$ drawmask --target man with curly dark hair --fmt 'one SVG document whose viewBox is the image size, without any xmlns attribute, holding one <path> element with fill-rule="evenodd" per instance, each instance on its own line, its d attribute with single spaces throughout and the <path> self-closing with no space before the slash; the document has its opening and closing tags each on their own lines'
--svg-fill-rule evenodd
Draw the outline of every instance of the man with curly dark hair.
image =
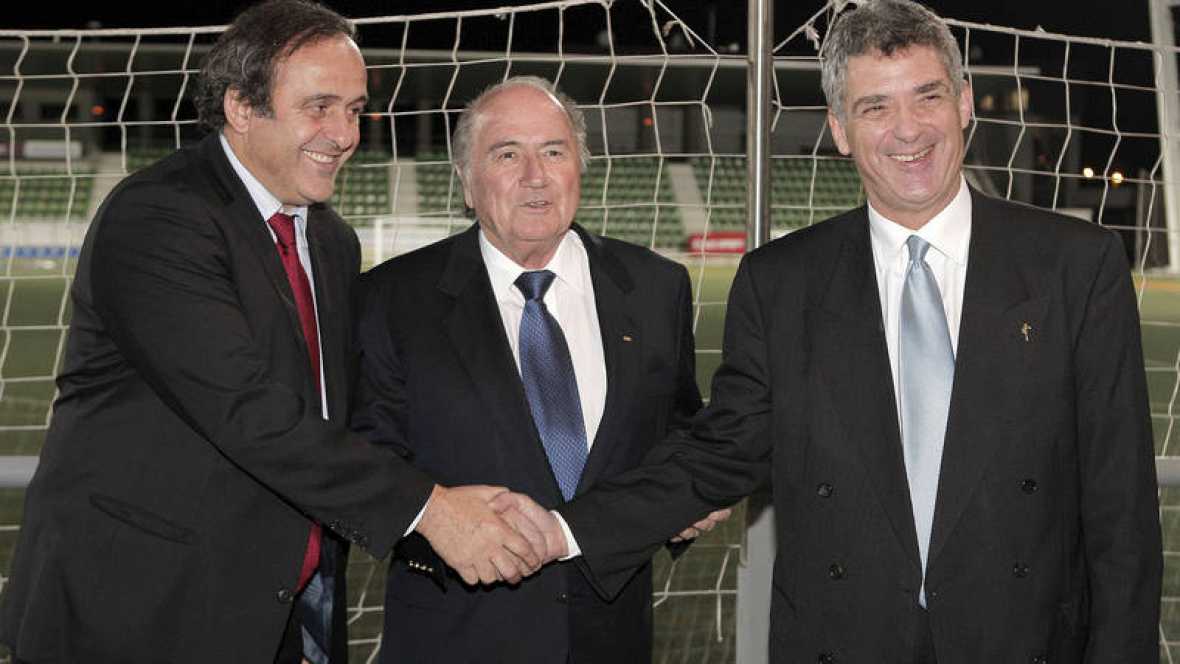
<svg viewBox="0 0 1180 664">
<path fill-rule="evenodd" d="M 88 229 L 71 294 L 73 313 L 55 408 L 37 472 L 27 491 L 22 532 L 0 610 L 0 638 L 21 662 L 346 662 L 343 573 L 347 540 L 381 557 L 414 528 L 468 583 L 514 581 L 535 569 L 540 553 L 486 505 L 498 487 L 443 488 L 397 455 L 373 446 L 345 427 L 350 395 L 350 290 L 361 259 L 356 234 L 327 206 L 338 171 L 358 146 L 360 116 L 367 100 L 365 65 L 348 21 L 317 4 L 303 0 L 271 0 L 246 10 L 221 37 L 204 62 L 197 106 L 209 137 L 127 178 L 108 197 Z"/>
</svg>

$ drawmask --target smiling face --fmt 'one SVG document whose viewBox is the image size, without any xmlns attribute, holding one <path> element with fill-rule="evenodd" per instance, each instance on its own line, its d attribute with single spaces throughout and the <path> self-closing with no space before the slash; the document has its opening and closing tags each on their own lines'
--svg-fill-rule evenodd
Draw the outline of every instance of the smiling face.
<svg viewBox="0 0 1180 664">
<path fill-rule="evenodd" d="M 934 49 L 924 46 L 912 46 L 885 56 L 878 52 L 849 57 L 844 95 L 845 117 L 841 119 L 829 112 L 828 121 L 841 154 L 853 156 L 870 202 L 883 216 L 912 229 L 918 229 L 949 204 L 959 190 L 961 167 L 965 150 L 963 132 L 971 117 L 972 96 L 969 85 L 963 81 L 960 93 L 955 95 L 946 70 Z"/>
<path fill-rule="evenodd" d="M 359 117 L 365 106 L 367 78 L 362 57 L 354 42 L 345 36 L 322 39 L 301 47 L 277 65 L 271 94 L 271 113 L 253 109 L 239 98 L 235 90 L 228 90 L 225 97 L 225 135 L 239 160 L 270 192 L 286 205 L 301 206 L 324 201 L 332 196 L 336 174 L 356 149 L 359 138 Z"/>
<path fill-rule="evenodd" d="M 565 111 L 556 99 L 539 89 L 518 84 L 495 93 L 478 107 L 468 161 L 462 178 L 467 206 L 474 209 L 482 229 L 491 244 L 522 267 L 535 269 L 546 265 L 573 221 L 580 199 L 580 168 L 578 146 Z"/>
</svg>

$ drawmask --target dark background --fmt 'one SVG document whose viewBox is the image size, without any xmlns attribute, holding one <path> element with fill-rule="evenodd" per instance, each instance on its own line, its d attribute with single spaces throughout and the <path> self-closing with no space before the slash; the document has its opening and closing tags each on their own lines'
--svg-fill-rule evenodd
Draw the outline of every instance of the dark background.
<svg viewBox="0 0 1180 664">
<path fill-rule="evenodd" d="M 925 4 L 944 17 L 983 24 L 1131 42 L 1152 42 L 1148 0 L 1135 0 L 1114 4 L 1092 0 L 924 0 Z M 0 29 L 133 28 L 209 26 L 226 24 L 251 2 L 218 0 L 192 2 L 95 0 L 91 2 L 11 0 L 0 13 Z M 1102 168 L 1115 146 L 1110 131 L 1156 133 L 1154 96 L 1148 92 L 1120 91 L 1114 104 L 1109 87 L 1081 85 L 1071 92 L 1073 121 L 1102 131 L 1079 136 L 1084 162 Z M 985 31 L 970 31 L 969 64 L 1029 68 L 1060 77 L 1066 58 L 1061 41 L 1022 38 L 1018 47 L 1012 35 Z M 744 53 L 747 29 L 745 0 L 663 0 L 670 10 L 720 52 Z M 526 0 L 325 0 L 325 4 L 349 18 L 407 15 L 532 4 Z M 652 51 L 652 22 L 639 0 L 616 0 L 611 13 L 616 52 Z M 514 34 L 512 50 L 553 52 L 555 41 L 551 11 L 541 15 L 522 14 Z M 1110 74 L 1110 48 L 1075 44 L 1069 56 L 1067 78 L 1105 82 Z M 1154 88 L 1151 52 L 1117 48 L 1115 81 Z M 782 41 L 822 7 L 824 0 L 777 0 L 775 10 L 775 42 Z M 574 52 L 605 52 L 601 21 L 567 20 L 564 47 Z M 1152 166 L 1159 152 L 1154 140 L 1122 141 L 1111 167 L 1132 173 Z M 450 49 L 454 39 L 454 23 L 450 21 L 415 23 L 409 48 Z M 464 29 L 460 49 L 498 51 L 505 47 L 503 30 Z M 401 42 L 401 28 L 369 28 L 362 32 L 362 47 L 397 48 Z M 1032 114 L 1044 117 L 1064 116 L 1064 110 L 1046 107 L 1044 99 L 1062 100 L 1060 90 L 1044 93 L 1033 88 Z M 806 39 L 796 38 L 776 54 L 814 56 L 815 49 Z M 1044 162 L 1054 161 L 1052 150 L 1044 149 Z M 964 31 L 955 29 L 957 38 L 964 39 Z M 824 31 L 826 18 L 817 23 Z"/>
<path fill-rule="evenodd" d="M 1069 2 L 1049 0 L 930 0 L 926 4 L 939 14 L 949 18 L 1030 29 L 1042 26 L 1046 31 L 1124 40 L 1150 40 L 1147 0 L 1136 0 L 1114 4 L 1092 0 Z M 93 20 L 108 28 L 166 27 L 225 24 L 248 3 L 222 0 L 205 0 L 198 2 L 159 2 L 100 0 L 92 2 L 66 2 L 15 0 L 6 3 L 0 25 L 7 29 L 60 28 L 85 28 Z M 746 42 L 745 3 L 740 0 L 665 0 L 668 7 L 706 38 L 710 12 L 716 15 L 713 43 Z M 354 18 L 493 7 L 531 3 L 509 0 L 487 1 L 463 0 L 329 0 L 326 4 L 347 17 Z M 821 6 L 820 0 L 779 0 L 775 9 L 776 34 L 784 35 L 805 20 Z"/>
</svg>

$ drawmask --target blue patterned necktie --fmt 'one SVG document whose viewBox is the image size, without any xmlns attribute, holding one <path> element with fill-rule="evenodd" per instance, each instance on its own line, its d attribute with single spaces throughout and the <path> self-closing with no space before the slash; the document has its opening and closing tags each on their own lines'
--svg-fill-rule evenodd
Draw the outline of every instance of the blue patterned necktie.
<svg viewBox="0 0 1180 664">
<path fill-rule="evenodd" d="M 547 270 L 523 272 L 514 283 L 526 298 L 519 331 L 519 351 L 522 380 L 534 422 L 563 496 L 568 501 L 573 497 L 588 455 L 585 429 L 580 400 L 570 353 L 560 326 L 546 308 L 543 297 L 557 275 Z"/>
<path fill-rule="evenodd" d="M 926 606 L 924 584 L 954 372 L 954 356 L 941 294 L 933 274 L 924 259 L 930 244 L 913 234 L 907 241 L 910 259 L 902 293 L 899 320 L 899 383 L 902 438 L 906 470 L 923 573 L 923 583 L 919 595 L 919 604 Z"/>
</svg>

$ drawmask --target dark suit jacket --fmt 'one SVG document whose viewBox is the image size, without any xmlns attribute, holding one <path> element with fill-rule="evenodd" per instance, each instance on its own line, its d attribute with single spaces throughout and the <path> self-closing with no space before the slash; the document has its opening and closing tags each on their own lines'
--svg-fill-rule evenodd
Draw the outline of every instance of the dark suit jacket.
<svg viewBox="0 0 1180 664">
<path fill-rule="evenodd" d="M 1155 662 L 1162 564 L 1151 434 L 1136 304 L 1122 245 L 1114 233 L 1090 224 L 972 192 L 973 223 L 953 389 L 926 580 L 929 618 L 939 662 L 958 664 L 1028 662 Z M 771 615 L 772 662 L 907 662 L 912 650 L 905 621 L 914 609 L 921 576 L 865 207 L 777 240 L 745 257 L 730 292 L 723 363 L 714 380 L 711 403 L 694 422 L 693 434 L 657 448 L 648 465 L 561 509 L 599 583 L 608 591 L 662 539 L 712 506 L 726 504 L 769 480 L 772 484 L 778 533 Z"/>
<path fill-rule="evenodd" d="M 360 322 L 361 382 L 353 425 L 379 443 L 387 443 L 445 485 L 496 484 L 528 494 L 549 508 L 561 504 L 561 495 L 535 428 L 479 248 L 477 226 L 466 232 L 388 262 L 363 276 L 364 300 Z M 514 587 L 467 588 L 454 575 L 442 587 L 396 558 L 391 568 L 385 599 L 384 662 L 649 662 L 651 647 L 651 569 L 647 559 L 620 581 L 617 595 L 608 603 L 595 595 L 575 563 L 556 563 Z M 592 236 L 578 229 L 588 254 L 603 341 L 608 383 L 605 409 L 578 491 L 635 465 L 670 428 L 684 426 L 701 404 L 695 380 L 690 289 L 686 269 L 645 249 L 614 240 Z"/>
<path fill-rule="evenodd" d="M 72 662 L 272 662 L 286 622 L 305 547 L 310 515 L 330 530 L 383 556 L 429 496 L 432 481 L 397 457 L 345 429 L 350 386 L 350 287 L 360 264 L 356 235 L 326 206 L 311 206 L 308 227 L 330 420 L 323 421 L 294 301 L 271 237 L 214 135 L 126 179 L 110 195 L 87 232 L 71 294 L 73 312 L 57 402 L 37 472 L 27 491 L 22 531 L 0 612 L 0 637 L 22 660 Z"/>
</svg>

